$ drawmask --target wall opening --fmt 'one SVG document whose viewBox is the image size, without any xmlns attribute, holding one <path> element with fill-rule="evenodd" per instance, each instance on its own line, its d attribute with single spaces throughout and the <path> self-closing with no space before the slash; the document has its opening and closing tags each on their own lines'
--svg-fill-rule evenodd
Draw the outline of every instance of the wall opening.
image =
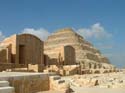
<svg viewBox="0 0 125 93">
<path fill-rule="evenodd" d="M 25 46 L 23 45 L 19 45 L 19 64 L 25 64 Z"/>
</svg>

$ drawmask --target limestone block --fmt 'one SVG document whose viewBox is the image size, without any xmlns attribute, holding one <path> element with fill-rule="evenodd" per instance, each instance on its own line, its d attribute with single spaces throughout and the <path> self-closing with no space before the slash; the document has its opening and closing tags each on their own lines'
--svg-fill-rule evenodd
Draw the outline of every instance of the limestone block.
<svg viewBox="0 0 125 93">
<path fill-rule="evenodd" d="M 70 84 L 68 84 L 58 76 L 50 76 L 49 81 L 50 79 L 50 90 L 55 90 L 62 91 L 66 92 L 69 91 L 70 86 L 68 85 Z"/>
<path fill-rule="evenodd" d="M 9 82 L 7 81 L 0 81 L 0 87 L 2 87 L 9 86 Z"/>
<path fill-rule="evenodd" d="M 15 93 L 14 90 L 14 88 L 12 87 L 0 87 L 0 93 Z"/>
<path fill-rule="evenodd" d="M 28 65 L 28 69 L 29 71 L 38 72 L 38 64 L 33 64 L 35 65 L 29 64 Z"/>
<path fill-rule="evenodd" d="M 27 73 L 17 72 L 19 73 L 15 72 L 2 72 L 0 77 L 0 80 L 6 80 L 10 82 L 10 85 L 14 87 L 15 89 L 15 93 L 36 93 L 36 92 L 49 90 L 49 78 L 47 74 L 37 73 Z"/>
</svg>

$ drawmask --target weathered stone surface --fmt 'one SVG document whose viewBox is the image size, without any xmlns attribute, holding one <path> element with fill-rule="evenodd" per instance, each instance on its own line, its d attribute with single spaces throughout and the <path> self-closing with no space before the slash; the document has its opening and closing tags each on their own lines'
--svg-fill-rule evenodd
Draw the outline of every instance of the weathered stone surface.
<svg viewBox="0 0 125 93">
<path fill-rule="evenodd" d="M 9 86 L 9 82 L 7 81 L 0 81 L 0 87 L 4 87 Z"/>
<path fill-rule="evenodd" d="M 10 86 L 13 86 L 15 89 L 15 93 L 35 93 L 37 92 L 49 90 L 49 83 L 50 85 L 49 81 L 49 77 L 48 74 L 40 73 L 29 73 L 13 72 L 1 72 L 0 75 L 0 80 L 4 80 L 5 82 L 5 80 L 10 82 Z"/>
<path fill-rule="evenodd" d="M 3 80 L 1 81 L 0 79 L 0 93 L 15 93 L 15 91 L 14 87 L 12 87 L 10 86 L 8 81 Z"/>
<path fill-rule="evenodd" d="M 95 74 L 81 75 L 76 75 L 68 77 L 64 77 L 63 79 L 65 80 L 69 80 L 66 82 L 70 82 L 70 86 L 73 87 L 71 86 L 78 87 L 83 87 L 83 88 L 87 87 L 92 88 L 92 87 L 105 88 L 117 88 L 124 89 L 125 87 L 125 81 L 124 83 L 125 79 L 125 74 L 121 72 L 117 72 L 117 73 L 100 74 Z"/>
<path fill-rule="evenodd" d="M 90 69 L 90 68 L 94 69 L 103 68 L 108 68 L 111 66 L 108 66 L 110 62 L 109 62 L 108 58 L 104 57 L 100 52 L 100 51 L 95 48 L 92 44 L 87 41 L 81 36 L 76 33 L 71 29 L 69 28 L 64 28 L 66 29 L 62 29 L 57 31 L 48 37 L 48 38 L 44 43 L 44 52 L 50 59 L 54 59 L 54 62 L 57 62 L 55 61 L 60 59 L 58 58 L 59 54 L 59 51 L 55 50 L 56 49 L 57 49 L 63 46 L 71 46 L 75 51 L 76 63 L 80 63 L 81 67 L 81 68 L 86 69 Z M 71 55 L 72 56 L 67 56 L 70 54 L 65 55 L 69 58 L 75 58 Z M 69 49 L 66 51 L 71 52 Z M 107 64 L 108 65 L 103 65 L 103 63 Z M 52 63 L 49 59 L 50 64 Z"/>
<path fill-rule="evenodd" d="M 0 87 L 0 93 L 15 93 L 14 90 L 14 88 L 12 87 Z"/>
<path fill-rule="evenodd" d="M 74 77 L 73 81 L 72 79 L 72 84 L 73 86 L 82 87 L 92 87 L 98 85 L 98 80 L 96 79 L 88 78 Z"/>
<path fill-rule="evenodd" d="M 11 59 L 11 46 L 10 46 L 6 45 L 8 46 L 4 45 L 5 46 L 1 45 L 0 48 L 0 63 L 10 63 Z"/>
<path fill-rule="evenodd" d="M 71 65 L 75 64 L 76 61 L 75 56 L 75 51 L 73 47 L 69 46 L 59 46 L 61 47 L 53 48 L 50 50 L 49 48 L 49 51 L 47 51 L 43 52 L 47 55 L 49 60 L 45 60 L 45 63 L 49 63 L 45 65 L 59 65 L 57 66 L 64 65 Z"/>
<path fill-rule="evenodd" d="M 44 72 L 48 73 L 51 72 L 56 72 L 54 73 L 59 74 L 63 76 L 64 75 L 75 75 L 73 74 L 79 73 L 79 65 L 65 65 L 61 67 L 61 68 L 56 65 L 51 65 L 45 69 Z"/>
<path fill-rule="evenodd" d="M 59 77 L 61 76 L 51 76 L 49 77 L 50 85 L 50 90 L 52 90 L 63 91 L 65 93 L 69 93 L 69 91 L 70 87 L 68 83 L 67 83 L 63 80 Z"/>
<path fill-rule="evenodd" d="M 21 34 L 19 35 L 14 35 L 7 38 L 3 40 L 0 44 L 0 62 L 1 64 L 5 64 L 6 69 L 22 68 L 27 67 L 28 64 L 34 64 L 32 65 L 39 64 L 43 65 L 44 61 L 43 63 L 44 59 L 42 58 L 44 58 L 43 51 L 43 43 L 40 39 L 33 35 L 29 34 Z M 10 67 L 12 68 L 8 68 L 6 65 L 6 64 L 10 64 L 11 65 Z M 0 71 L 2 68 L 0 64 L 0 66 Z M 19 64 L 20 66 L 20 67 L 18 66 Z M 5 70 L 4 68 L 3 70 Z M 42 66 L 41 67 L 42 69 Z"/>
</svg>

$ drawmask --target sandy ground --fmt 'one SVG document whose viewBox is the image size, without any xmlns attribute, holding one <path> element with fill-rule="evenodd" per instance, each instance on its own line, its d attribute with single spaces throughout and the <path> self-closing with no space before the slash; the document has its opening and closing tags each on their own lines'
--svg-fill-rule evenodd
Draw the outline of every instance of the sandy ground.
<svg viewBox="0 0 125 93">
<path fill-rule="evenodd" d="M 73 93 L 125 93 L 125 89 L 116 89 L 102 88 L 90 88 L 76 87 L 72 87 L 72 88 L 74 92 L 70 92 Z M 57 91 L 45 91 L 41 92 L 38 93 L 63 93 L 65 92 Z"/>
<path fill-rule="evenodd" d="M 72 93 L 125 93 L 125 89 L 117 89 L 103 88 L 90 88 L 76 87 L 72 87 L 72 88 L 74 92 Z"/>
<path fill-rule="evenodd" d="M 45 91 L 41 92 L 37 92 L 40 93 L 63 93 L 65 92 L 57 91 Z"/>
<path fill-rule="evenodd" d="M 72 90 L 74 91 L 71 93 L 125 93 L 125 88 L 107 88 L 93 87 L 79 87 L 70 85 Z M 109 74 L 104 74 L 100 75 L 102 74 L 97 74 L 97 76 L 100 76 L 98 78 L 104 79 L 104 77 L 111 79 L 109 78 L 112 77 L 118 78 L 122 80 L 125 80 L 125 74 L 123 73 L 111 73 Z M 70 77 L 61 77 L 65 80 L 66 80 L 67 83 L 70 79 L 71 81 L 72 76 L 68 76 Z M 90 77 L 94 75 L 95 77 L 95 74 L 91 74 L 89 75 L 85 75 Z"/>
<path fill-rule="evenodd" d="M 107 88 L 93 87 L 81 87 L 70 85 L 70 86 L 72 90 L 72 92 L 70 93 L 125 93 L 125 88 L 118 88 L 120 87 L 116 88 Z M 118 78 L 124 80 L 125 80 L 125 73 L 111 73 L 110 75 L 106 74 L 101 75 L 101 74 L 96 75 L 100 77 L 98 78 L 104 79 L 105 76 L 106 78 L 109 77 L 107 78 L 113 77 Z M 69 82 L 71 80 L 72 76 L 65 76 L 67 77 L 63 77 L 61 78 L 67 81 L 65 82 Z M 48 91 L 44 92 L 39 92 L 42 93 L 63 93 L 65 92 L 55 91 Z M 85 76 L 88 76 L 86 77 L 90 76 L 90 77 L 94 75 L 95 77 L 95 74 L 89 75 L 91 74 Z"/>
</svg>

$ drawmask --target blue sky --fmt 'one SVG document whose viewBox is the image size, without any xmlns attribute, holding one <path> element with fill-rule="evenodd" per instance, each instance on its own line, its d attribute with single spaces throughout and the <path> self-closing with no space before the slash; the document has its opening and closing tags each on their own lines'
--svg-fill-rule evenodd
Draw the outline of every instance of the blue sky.
<svg viewBox="0 0 125 93">
<path fill-rule="evenodd" d="M 125 1 L 123 0 L 0 0 L 0 34 L 1 38 L 9 36 L 16 33 L 16 34 L 24 32 L 34 32 L 44 37 L 43 39 L 48 35 L 54 31 L 58 29 L 64 28 L 67 27 L 71 27 L 74 29 L 97 47 L 99 48 L 104 55 L 108 56 L 111 62 L 119 67 L 125 67 L 125 37 Z M 46 34 L 44 35 L 41 34 Z"/>
</svg>

